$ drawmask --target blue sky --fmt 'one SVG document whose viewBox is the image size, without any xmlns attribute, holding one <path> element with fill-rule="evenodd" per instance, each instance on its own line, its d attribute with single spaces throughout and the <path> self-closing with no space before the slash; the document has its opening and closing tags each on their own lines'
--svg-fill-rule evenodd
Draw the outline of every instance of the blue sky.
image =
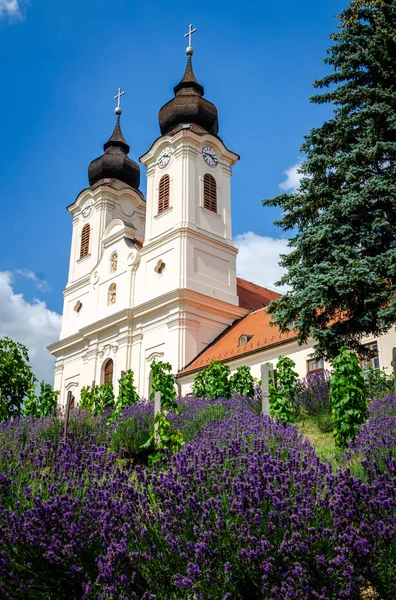
<svg viewBox="0 0 396 600">
<path fill-rule="evenodd" d="M 272 225 L 278 211 L 260 206 L 260 200 L 278 194 L 283 182 L 293 186 L 302 137 L 330 115 L 330 107 L 311 105 L 308 100 L 313 91 L 312 82 L 329 71 L 322 61 L 337 23 L 336 16 L 347 2 L 336 0 L 300 0 L 241 2 L 219 0 L 212 2 L 105 0 L 29 0 L 0 0 L 0 55 L 2 59 L 2 93 L 0 97 L 1 232 L 0 251 L 0 335 L 13 335 L 28 344 L 37 364 L 45 344 L 56 339 L 62 305 L 62 292 L 67 279 L 72 219 L 66 208 L 87 184 L 88 163 L 99 155 L 114 126 L 114 95 L 120 85 L 124 88 L 122 128 L 134 160 L 144 153 L 159 135 L 158 109 L 173 96 L 173 87 L 184 73 L 186 41 L 183 36 L 191 22 L 195 26 L 193 66 L 198 79 L 205 87 L 205 96 L 218 106 L 221 138 L 242 157 L 232 173 L 233 232 L 240 250 L 239 274 L 272 287 L 278 277 L 277 256 L 285 247 L 281 231 Z M 142 188 L 145 192 L 145 174 L 142 166 Z"/>
</svg>

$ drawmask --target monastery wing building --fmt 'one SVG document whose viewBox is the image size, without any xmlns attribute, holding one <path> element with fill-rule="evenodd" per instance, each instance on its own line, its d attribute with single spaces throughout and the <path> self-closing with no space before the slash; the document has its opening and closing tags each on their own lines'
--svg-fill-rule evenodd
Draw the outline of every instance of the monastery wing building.
<svg viewBox="0 0 396 600">
<path fill-rule="evenodd" d="M 127 369 L 133 370 L 139 395 L 148 397 L 150 388 L 150 365 L 154 359 L 171 363 L 181 394 L 190 392 L 195 373 L 215 359 L 224 361 L 234 370 L 241 365 L 251 365 L 253 375 L 260 378 L 260 365 L 268 360 L 275 364 L 280 353 L 295 359 L 300 376 L 325 366 L 322 361 L 310 359 L 312 345 L 298 346 L 295 332 L 282 334 L 274 327 L 270 327 L 266 306 L 280 294 L 236 277 L 236 250 L 232 238 L 231 203 L 231 173 L 239 156 L 227 148 L 219 135 L 217 107 L 204 97 L 204 89 L 195 76 L 192 65 L 191 25 L 186 68 L 182 79 L 174 88 L 174 97 L 159 110 L 160 135 L 140 160 L 147 170 L 147 198 L 140 192 L 140 166 L 128 157 L 130 149 L 122 134 L 120 123 L 122 93 L 119 89 L 114 132 L 104 146 L 104 154 L 91 162 L 88 169 L 89 185 L 68 208 L 72 216 L 72 238 L 68 280 L 64 293 L 64 305 L 60 340 L 48 347 L 56 358 L 54 388 L 60 391 L 60 403 L 64 405 L 68 390 L 79 400 L 82 386 L 113 382 L 117 394 L 118 380 Z M 390 366 L 392 346 L 396 345 L 396 337 L 393 330 L 380 339 L 366 339 L 374 366 Z"/>
</svg>

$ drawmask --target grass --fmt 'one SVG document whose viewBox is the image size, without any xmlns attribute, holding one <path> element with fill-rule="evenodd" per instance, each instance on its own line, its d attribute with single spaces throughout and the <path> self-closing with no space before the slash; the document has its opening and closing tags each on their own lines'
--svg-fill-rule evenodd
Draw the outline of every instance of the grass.
<svg viewBox="0 0 396 600">
<path fill-rule="evenodd" d="M 319 457 L 323 459 L 328 460 L 334 463 L 337 461 L 337 454 L 334 440 L 332 432 L 325 433 L 321 432 L 316 424 L 310 419 L 306 419 L 296 425 L 300 433 L 309 440 L 312 445 L 314 446 Z"/>
</svg>

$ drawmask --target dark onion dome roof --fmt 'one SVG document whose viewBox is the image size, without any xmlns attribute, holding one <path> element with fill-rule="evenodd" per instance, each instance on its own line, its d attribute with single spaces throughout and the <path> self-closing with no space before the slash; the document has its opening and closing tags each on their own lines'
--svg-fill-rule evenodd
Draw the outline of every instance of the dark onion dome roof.
<svg viewBox="0 0 396 600">
<path fill-rule="evenodd" d="M 217 135 L 219 127 L 218 124 L 218 115 L 216 106 L 204 98 L 204 89 L 197 80 L 193 72 L 191 55 L 188 55 L 186 70 L 181 81 L 174 88 L 175 97 L 163 106 L 159 112 L 159 121 L 161 134 L 165 135 L 178 125 L 186 123 L 198 125 L 208 132 Z"/>
<path fill-rule="evenodd" d="M 104 154 L 90 163 L 88 170 L 89 184 L 91 186 L 100 180 L 106 178 L 119 180 L 138 190 L 140 182 L 140 169 L 139 165 L 130 159 L 127 155 L 130 149 L 122 134 L 120 126 L 120 114 L 117 114 L 116 124 L 113 132 L 110 138 L 104 145 Z"/>
</svg>

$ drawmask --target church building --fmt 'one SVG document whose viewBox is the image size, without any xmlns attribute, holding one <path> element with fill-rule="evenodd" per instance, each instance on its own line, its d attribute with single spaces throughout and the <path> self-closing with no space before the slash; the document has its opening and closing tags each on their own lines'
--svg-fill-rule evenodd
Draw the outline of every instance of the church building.
<svg viewBox="0 0 396 600">
<path fill-rule="evenodd" d="M 254 376 L 260 377 L 260 365 L 264 362 L 275 362 L 280 354 L 287 355 L 294 359 L 300 376 L 327 366 L 321 361 L 311 359 L 312 345 L 298 346 L 295 331 L 282 334 L 269 324 L 270 319 L 265 307 L 280 294 L 237 277 L 236 272 L 237 249 L 233 245 L 231 211 L 231 174 L 239 156 L 227 148 L 219 135 L 217 107 L 204 97 L 204 90 L 193 72 L 191 36 L 194 31 L 190 25 L 186 67 L 182 80 L 174 87 L 174 97 L 159 110 L 160 135 L 139 161 L 146 167 L 147 198 L 140 192 L 140 166 L 128 157 L 129 147 L 121 131 L 121 96 L 125 93 L 118 89 L 115 129 L 104 147 L 104 154 L 91 162 L 88 169 L 89 187 L 81 192 L 68 208 L 72 216 L 72 237 L 68 280 L 64 293 L 64 305 L 60 340 L 48 347 L 56 359 L 54 388 L 60 391 L 60 403 L 65 404 L 67 392 L 71 391 L 78 403 L 82 387 L 109 382 L 113 383 L 117 395 L 118 381 L 126 370 L 133 369 L 138 394 L 147 398 L 150 388 L 150 365 L 154 359 L 171 363 L 181 395 L 190 392 L 195 373 L 215 359 L 224 361 L 234 371 L 239 365 L 250 365 Z M 396 336 L 393 330 L 384 336 L 366 340 L 373 365 L 389 367 Z"/>
</svg>

